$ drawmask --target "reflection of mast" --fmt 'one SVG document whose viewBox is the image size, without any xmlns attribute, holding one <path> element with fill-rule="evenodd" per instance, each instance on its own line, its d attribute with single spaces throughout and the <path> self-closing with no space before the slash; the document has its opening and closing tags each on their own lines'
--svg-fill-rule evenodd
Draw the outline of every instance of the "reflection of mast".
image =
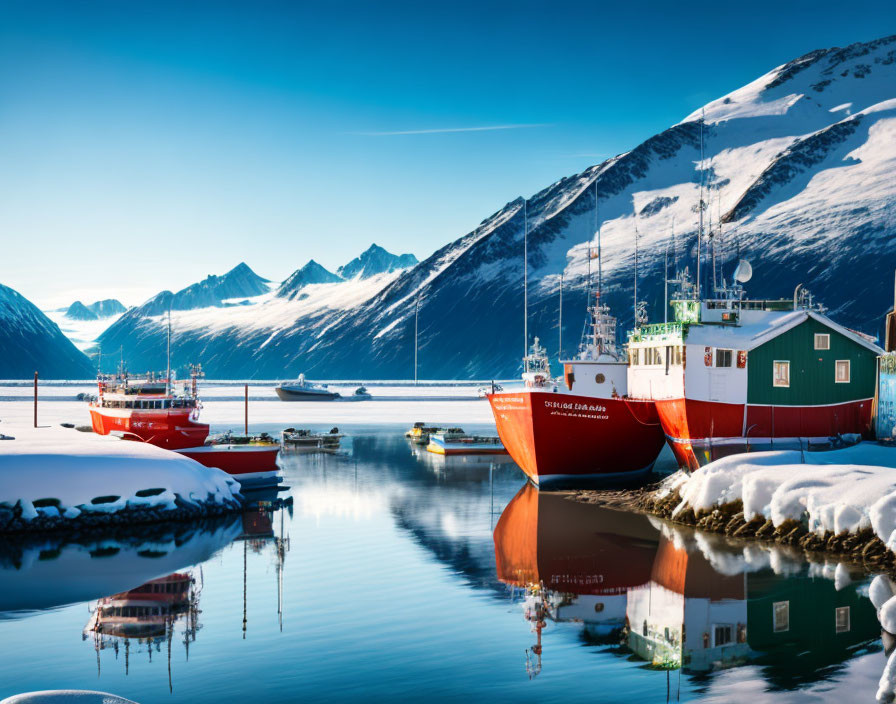
<svg viewBox="0 0 896 704">
<path fill-rule="evenodd" d="M 247 549 L 248 543 L 244 541 L 243 580 L 243 608 L 242 631 L 242 636 L 244 640 L 246 639 L 247 621 Z"/>
<path fill-rule="evenodd" d="M 526 668 L 529 679 L 533 679 L 540 673 L 542 665 L 541 659 L 542 653 L 542 631 L 546 625 L 545 618 L 545 608 L 542 595 L 543 593 L 541 588 L 532 586 L 533 599 L 532 608 L 526 612 L 526 619 L 533 623 L 533 630 L 536 634 L 536 642 L 531 648 L 526 650 Z"/>
<path fill-rule="evenodd" d="M 284 516 L 283 511 L 281 508 L 280 535 L 276 540 L 277 562 L 278 615 L 278 620 L 281 633 L 283 629 L 283 571 L 285 559 L 285 555 L 289 548 L 289 540 L 284 533 Z"/>
</svg>

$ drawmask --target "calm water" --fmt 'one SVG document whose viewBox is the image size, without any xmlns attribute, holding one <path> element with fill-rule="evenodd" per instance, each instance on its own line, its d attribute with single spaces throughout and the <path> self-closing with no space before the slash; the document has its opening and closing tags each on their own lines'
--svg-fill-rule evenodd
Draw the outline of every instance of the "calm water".
<svg viewBox="0 0 896 704">
<path fill-rule="evenodd" d="M 513 464 L 448 466 L 415 454 L 398 431 L 355 430 L 339 455 L 287 455 L 284 472 L 295 504 L 290 508 L 202 526 L 77 542 L 5 543 L 0 548 L 0 698 L 21 691 L 51 688 L 99 688 L 142 702 L 410 700 L 569 701 L 767 701 L 871 700 L 885 662 L 879 625 L 867 596 L 867 577 L 755 546 L 732 548 L 714 536 L 676 531 L 648 519 L 573 503 L 556 494 L 537 494 Z M 109 602 L 101 599 L 169 574 L 189 575 L 193 585 L 179 594 L 175 576 L 160 595 L 149 588 Z"/>
</svg>

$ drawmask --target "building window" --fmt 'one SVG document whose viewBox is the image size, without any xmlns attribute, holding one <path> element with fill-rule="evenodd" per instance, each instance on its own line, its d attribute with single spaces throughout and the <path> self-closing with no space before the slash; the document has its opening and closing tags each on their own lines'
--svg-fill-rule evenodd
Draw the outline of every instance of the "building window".
<svg viewBox="0 0 896 704">
<path fill-rule="evenodd" d="M 774 376 L 773 385 L 776 387 L 790 387 L 790 361 L 774 361 Z"/>
<path fill-rule="evenodd" d="M 717 349 L 715 351 L 715 366 L 717 367 L 724 368 L 731 367 L 733 354 L 732 350 L 728 349 Z"/>
<path fill-rule="evenodd" d="M 784 632 L 789 631 L 789 601 L 773 602 L 773 632 Z"/>
<path fill-rule="evenodd" d="M 850 360 L 837 360 L 835 364 L 835 383 L 850 383 Z"/>
<path fill-rule="evenodd" d="M 714 641 L 713 642 L 714 647 L 724 646 L 734 643 L 735 631 L 733 624 L 715 624 L 713 630 Z"/>
<path fill-rule="evenodd" d="M 848 632 L 850 629 L 850 606 L 845 606 L 843 607 L 839 607 L 835 609 L 835 633 L 841 633 Z"/>
<path fill-rule="evenodd" d="M 830 334 L 820 334 L 816 333 L 814 336 L 814 350 L 830 350 Z"/>
</svg>

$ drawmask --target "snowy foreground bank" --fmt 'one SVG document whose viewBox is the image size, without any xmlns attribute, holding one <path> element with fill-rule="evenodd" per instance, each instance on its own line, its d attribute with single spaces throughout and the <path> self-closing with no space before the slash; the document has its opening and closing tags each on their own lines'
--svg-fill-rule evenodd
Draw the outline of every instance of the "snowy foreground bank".
<svg viewBox="0 0 896 704">
<path fill-rule="evenodd" d="M 56 426 L 35 428 L 3 422 L 2 434 L 15 439 L 0 440 L 0 531 L 52 529 L 70 525 L 86 526 L 125 522 L 131 523 L 223 514 L 241 508 L 239 484 L 223 471 L 204 467 L 193 460 L 148 444 L 124 441 Z"/>
<path fill-rule="evenodd" d="M 768 538 L 810 549 L 852 553 L 866 562 L 896 562 L 896 450 L 871 443 L 862 443 L 846 449 L 824 452 L 776 451 L 736 455 L 718 460 L 690 474 L 680 472 L 668 478 L 650 501 L 648 508 L 660 516 L 737 536 Z"/>
</svg>

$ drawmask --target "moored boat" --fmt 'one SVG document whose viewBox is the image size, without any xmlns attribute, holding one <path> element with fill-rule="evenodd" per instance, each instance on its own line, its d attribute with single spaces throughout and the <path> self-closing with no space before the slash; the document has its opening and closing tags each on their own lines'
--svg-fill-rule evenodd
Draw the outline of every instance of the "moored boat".
<svg viewBox="0 0 896 704">
<path fill-rule="evenodd" d="M 284 449 L 290 448 L 295 449 L 318 449 L 333 450 L 338 449 L 341 440 L 344 436 L 336 426 L 327 433 L 317 433 L 312 430 L 289 428 L 283 430 L 281 436 L 281 444 Z"/>
<path fill-rule="evenodd" d="M 202 406 L 197 394 L 197 380 L 202 373 L 200 367 L 192 367 L 190 384 L 185 383 L 180 394 L 176 392 L 176 385 L 151 373 L 141 377 L 130 376 L 123 368 L 115 375 L 98 375 L 98 397 L 89 403 L 89 411 L 94 432 L 103 435 L 116 434 L 126 438 L 148 442 L 157 446 L 173 450 L 202 444 L 208 435 L 209 425 L 198 422 L 199 413 Z"/>
<path fill-rule="evenodd" d="M 470 435 L 463 433 L 440 432 L 431 435 L 426 450 L 432 453 L 449 456 L 454 455 L 502 455 L 507 453 L 499 437 Z"/>
<path fill-rule="evenodd" d="M 326 385 L 315 384 L 307 381 L 304 374 L 300 374 L 296 381 L 282 384 L 274 389 L 281 401 L 329 401 L 340 398 L 340 393 L 329 390 Z"/>
<path fill-rule="evenodd" d="M 616 320 L 601 302 L 599 289 L 595 294 L 595 304 L 588 307 L 590 330 L 577 358 L 563 362 L 564 376 L 563 381 L 552 379 L 548 358 L 537 338 L 530 354 L 524 357 L 523 388 L 488 395 L 500 438 L 512 457 L 531 480 L 537 483 L 554 482 L 573 483 L 586 480 L 639 476 L 651 470 L 665 442 L 654 402 L 629 398 L 627 363 L 616 347 Z"/>
<path fill-rule="evenodd" d="M 735 272 L 735 285 L 717 287 L 712 298 L 702 299 L 697 292 L 673 298 L 674 322 L 644 326 L 629 335 L 632 395 L 655 401 L 664 432 L 680 465 L 693 469 L 721 457 L 741 452 L 768 449 L 826 449 L 871 433 L 878 347 L 871 338 L 834 323 L 800 286 L 791 299 L 759 300 L 745 298 L 741 283 L 749 279 L 751 268 L 744 261 Z"/>
<path fill-rule="evenodd" d="M 206 466 L 224 469 L 245 487 L 256 487 L 279 483 L 281 479 L 277 462 L 280 446 L 278 442 L 266 433 L 255 436 L 249 435 L 236 435 L 229 432 L 209 439 L 201 446 L 180 449 L 176 451 Z"/>
</svg>

